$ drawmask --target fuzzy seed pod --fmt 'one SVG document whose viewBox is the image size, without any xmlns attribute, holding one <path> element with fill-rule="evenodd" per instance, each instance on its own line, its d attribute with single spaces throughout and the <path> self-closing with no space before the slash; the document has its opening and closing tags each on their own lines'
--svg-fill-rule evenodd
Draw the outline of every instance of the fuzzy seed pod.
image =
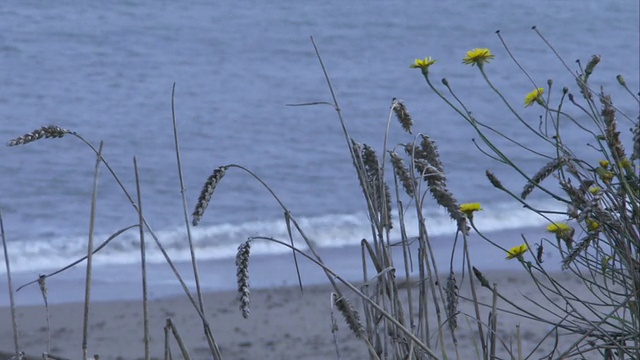
<svg viewBox="0 0 640 360">
<path fill-rule="evenodd" d="M 194 211 L 192 215 L 192 222 L 193 226 L 197 226 L 205 211 L 210 201 L 212 195 L 216 187 L 221 180 L 225 174 L 229 166 L 221 166 L 214 170 L 205 183 L 201 192 Z"/>
<path fill-rule="evenodd" d="M 14 146 L 21 145 L 36 141 L 43 138 L 60 138 L 67 134 L 73 134 L 73 132 L 55 125 L 50 125 L 48 126 L 44 126 L 39 129 L 33 131 L 24 135 L 13 139 L 8 142 L 7 146 Z"/>
</svg>

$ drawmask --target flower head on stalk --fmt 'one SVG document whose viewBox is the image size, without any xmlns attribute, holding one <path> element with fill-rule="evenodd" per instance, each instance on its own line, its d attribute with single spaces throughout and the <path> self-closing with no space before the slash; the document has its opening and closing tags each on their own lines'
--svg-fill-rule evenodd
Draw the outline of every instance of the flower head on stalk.
<svg viewBox="0 0 640 360">
<path fill-rule="evenodd" d="M 543 103 L 542 94 L 544 93 L 544 89 L 542 88 L 537 88 L 525 96 L 525 101 L 524 99 L 525 107 L 528 107 L 532 105 L 536 102 L 542 105 Z"/>
<path fill-rule="evenodd" d="M 568 224 L 564 223 L 553 223 L 547 226 L 547 231 L 551 233 L 557 234 L 561 233 L 568 232 L 572 229 L 571 228 Z"/>
<path fill-rule="evenodd" d="M 509 260 L 516 258 L 520 258 L 527 252 L 528 248 L 527 244 L 522 244 L 512 248 L 507 252 L 507 256 L 506 259 Z"/>
<path fill-rule="evenodd" d="M 429 67 L 437 62 L 437 60 L 433 59 L 430 57 L 426 57 L 423 59 L 415 59 L 414 63 L 410 65 L 410 68 L 417 68 L 421 69 L 423 74 L 427 74 L 428 73 L 428 69 Z"/>
<path fill-rule="evenodd" d="M 473 212 L 483 210 L 481 207 L 480 203 L 463 203 L 465 204 L 461 204 L 459 208 L 461 212 L 465 214 L 469 218 L 473 217 Z"/>
<path fill-rule="evenodd" d="M 478 64 L 478 67 L 482 67 L 485 62 L 488 63 L 491 59 L 495 58 L 495 54 L 494 56 L 489 49 L 485 48 L 476 48 L 467 52 L 466 56 L 463 60 L 463 64 L 469 64 L 473 66 Z"/>
<path fill-rule="evenodd" d="M 553 223 L 547 226 L 547 231 L 555 234 L 558 240 L 563 240 L 569 249 L 572 249 L 573 240 L 573 236 L 576 230 L 565 223 Z"/>
</svg>

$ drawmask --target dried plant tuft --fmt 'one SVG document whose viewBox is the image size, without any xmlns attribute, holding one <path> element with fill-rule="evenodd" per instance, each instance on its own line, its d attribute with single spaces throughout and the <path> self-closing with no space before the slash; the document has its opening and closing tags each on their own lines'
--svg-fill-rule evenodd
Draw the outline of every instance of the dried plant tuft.
<svg viewBox="0 0 640 360">
<path fill-rule="evenodd" d="M 613 105 L 610 95 L 607 95 L 601 92 L 600 97 L 600 101 L 603 106 L 602 109 L 601 114 L 604 120 L 606 127 L 604 133 L 607 144 L 611 152 L 615 157 L 619 161 L 626 158 L 624 149 L 620 139 L 620 133 L 617 129 L 616 111 Z"/>
<path fill-rule="evenodd" d="M 375 204 L 380 215 L 382 225 L 388 229 L 392 229 L 391 210 L 391 197 L 389 187 L 383 180 L 381 176 L 381 172 L 377 156 L 374 150 L 366 144 L 363 144 L 361 152 L 361 158 L 363 163 L 369 186 L 374 195 Z"/>
<path fill-rule="evenodd" d="M 503 190 L 505 188 L 504 187 L 501 182 L 494 173 L 493 173 L 488 170 L 486 170 L 486 175 L 489 180 L 491 183 L 495 188 Z"/>
<path fill-rule="evenodd" d="M 402 127 L 407 133 L 412 134 L 411 130 L 413 123 L 411 115 L 407 111 L 406 107 L 402 101 L 395 98 L 392 101 L 392 108 L 398 120 Z"/>
<path fill-rule="evenodd" d="M 229 166 L 221 166 L 214 170 L 205 183 L 201 192 L 194 211 L 192 215 L 193 218 L 192 221 L 193 226 L 197 226 L 205 211 L 210 201 L 212 195 L 217 185 L 221 180 L 225 174 Z"/>
<path fill-rule="evenodd" d="M 457 315 L 459 299 L 459 295 L 458 288 L 454 272 L 450 272 L 450 274 L 447 280 L 446 291 L 446 298 L 447 304 L 446 311 L 448 319 L 449 326 L 452 332 L 457 328 Z"/>
<path fill-rule="evenodd" d="M 564 159 L 560 157 L 554 159 L 548 163 L 538 171 L 524 187 L 520 197 L 524 200 L 535 188 L 535 186 L 539 184 L 545 179 L 558 169 L 565 163 Z"/>
<path fill-rule="evenodd" d="M 43 138 L 60 138 L 67 134 L 73 134 L 73 132 L 55 125 L 50 125 L 48 126 L 44 126 L 39 129 L 33 131 L 24 135 L 13 139 L 8 142 L 7 146 L 13 146 L 22 145 L 33 142 L 39 140 Z"/>
<path fill-rule="evenodd" d="M 357 312 L 352 306 L 348 299 L 344 297 L 338 298 L 336 294 L 334 294 L 334 302 L 339 311 L 342 313 L 345 320 L 351 330 L 357 338 L 362 338 L 364 335 L 364 328 L 360 320 L 359 314 Z"/>
<path fill-rule="evenodd" d="M 249 270 L 248 270 L 250 254 L 251 241 L 249 240 L 239 245 L 236 257 L 237 278 L 238 292 L 238 300 L 240 304 L 240 309 L 244 318 L 248 318 L 250 313 L 250 297 L 249 274 Z"/>
<path fill-rule="evenodd" d="M 392 151 L 389 151 L 392 166 L 396 175 L 402 184 L 405 191 L 409 196 L 413 197 L 416 187 L 416 181 L 409 171 L 401 157 L 396 153 Z"/>
</svg>

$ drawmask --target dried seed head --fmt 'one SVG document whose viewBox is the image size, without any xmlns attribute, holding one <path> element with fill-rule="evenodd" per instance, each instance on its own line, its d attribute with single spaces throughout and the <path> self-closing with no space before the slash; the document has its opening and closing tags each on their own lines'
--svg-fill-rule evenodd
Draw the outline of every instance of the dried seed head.
<svg viewBox="0 0 640 360">
<path fill-rule="evenodd" d="M 425 167 L 424 179 L 425 177 L 430 192 L 438 204 L 446 209 L 450 216 L 457 224 L 459 230 L 468 233 L 468 230 L 465 216 L 461 211 L 456 199 L 455 199 L 453 195 L 446 187 L 444 175 L 432 166 L 427 164 Z"/>
<path fill-rule="evenodd" d="M 412 134 L 411 130 L 413 123 L 411 115 L 407 111 L 406 107 L 402 101 L 394 98 L 392 102 L 392 108 L 398 120 L 402 127 L 407 133 Z"/>
<path fill-rule="evenodd" d="M 638 121 L 632 130 L 633 136 L 633 154 L 631 158 L 632 162 L 634 160 L 640 159 L 640 121 Z"/>
<path fill-rule="evenodd" d="M 362 159 L 369 182 L 373 184 L 378 182 L 380 177 L 380 170 L 378 161 L 377 156 L 375 152 L 371 147 L 364 143 L 361 154 Z"/>
<path fill-rule="evenodd" d="M 46 283 L 46 275 L 39 275 L 38 280 L 37 279 L 41 293 L 45 301 L 45 303 L 47 302 L 47 298 L 48 294 Z"/>
<path fill-rule="evenodd" d="M 582 189 L 574 187 L 571 183 L 570 178 L 566 181 L 560 181 L 560 185 L 561 187 L 569 197 L 571 200 L 571 204 L 575 209 L 581 210 L 585 209 L 588 205 L 588 201 L 586 197 L 586 189 Z"/>
<path fill-rule="evenodd" d="M 582 251 L 586 251 L 590 243 L 592 238 L 591 236 L 587 236 L 587 237 L 581 240 L 575 247 L 571 248 L 569 253 L 562 261 L 562 270 L 568 269 L 573 261 L 579 256 Z"/>
<path fill-rule="evenodd" d="M 474 274 L 478 280 L 480 282 L 481 286 L 491 289 L 491 288 L 488 281 L 480 271 L 474 266 L 472 268 Z"/>
<path fill-rule="evenodd" d="M 521 194 L 521 199 L 525 200 L 527 196 L 534 190 L 535 186 L 539 184 L 550 175 L 555 171 L 559 169 L 564 163 L 564 159 L 560 157 L 554 159 L 538 171 L 531 179 L 527 185 L 525 185 Z"/>
<path fill-rule="evenodd" d="M 585 69 L 585 77 L 588 78 L 592 73 L 596 65 L 600 62 L 601 58 L 601 56 L 599 55 L 593 55 L 587 65 Z"/>
<path fill-rule="evenodd" d="M 405 191 L 409 196 L 413 197 L 415 191 L 416 185 L 416 181 L 414 177 L 410 173 L 408 169 L 405 165 L 401 157 L 396 153 L 392 151 L 389 151 L 392 166 L 397 177 L 400 181 Z"/>
<path fill-rule="evenodd" d="M 424 161 L 425 160 L 439 171 L 444 173 L 444 168 L 442 162 L 440 161 L 440 157 L 435 142 L 425 135 L 421 135 L 422 139 L 421 144 L 421 151 L 419 154 L 424 157 Z"/>
<path fill-rule="evenodd" d="M 465 216 L 460 210 L 456 200 L 446 187 L 446 179 L 443 166 L 440 161 L 436 146 L 427 135 L 423 135 L 420 149 L 411 144 L 404 145 L 405 152 L 411 156 L 416 169 L 427 183 L 430 191 L 437 203 L 445 208 L 449 213 L 451 217 L 457 224 L 459 230 L 468 233 L 468 229 Z"/>
<path fill-rule="evenodd" d="M 221 180 L 225 174 L 229 166 L 221 166 L 214 170 L 205 183 L 201 192 L 193 213 L 192 216 L 193 217 L 192 222 L 193 226 L 197 226 L 205 211 L 210 201 L 212 195 L 217 185 Z"/>
<path fill-rule="evenodd" d="M 391 212 L 391 197 L 389 187 L 383 180 L 381 176 L 381 172 L 377 156 L 374 150 L 366 144 L 363 144 L 361 156 L 367 178 L 369 189 L 373 192 L 372 197 L 374 199 L 377 212 L 379 213 L 382 225 L 388 229 L 392 229 Z"/>
<path fill-rule="evenodd" d="M 351 330 L 357 338 L 361 338 L 364 334 L 364 328 L 360 320 L 359 314 L 357 312 L 352 306 L 347 298 L 343 297 L 338 298 L 336 294 L 334 294 L 334 303 L 336 307 L 342 314 L 346 322 Z"/>
<path fill-rule="evenodd" d="M 504 189 L 504 188 L 500 181 L 496 176 L 496 175 L 491 172 L 488 170 L 486 170 L 486 175 L 489 180 L 493 186 L 499 189 Z"/>
<path fill-rule="evenodd" d="M 626 158 L 624 149 L 619 137 L 620 133 L 617 129 L 616 111 L 614 107 L 610 96 L 601 91 L 600 97 L 600 101 L 603 106 L 601 113 L 606 126 L 605 131 L 605 136 L 606 142 L 612 154 L 614 154 L 618 159 L 622 159 Z"/>
<path fill-rule="evenodd" d="M 239 307 L 244 318 L 248 318 L 250 313 L 250 297 L 249 274 L 249 270 L 248 270 L 250 254 L 251 241 L 249 240 L 239 245 L 236 257 L 237 278 Z"/>
<path fill-rule="evenodd" d="M 458 306 L 459 297 L 458 296 L 458 289 L 454 272 L 450 272 L 450 274 L 447 280 L 446 291 L 446 298 L 447 304 L 446 311 L 450 328 L 453 332 L 457 327 L 457 318 L 456 318 Z"/>
<path fill-rule="evenodd" d="M 50 125 L 48 126 L 44 126 L 39 129 L 33 131 L 24 135 L 13 139 L 8 142 L 7 146 L 14 146 L 21 145 L 36 141 L 43 138 L 60 138 L 67 134 L 74 134 L 71 131 L 54 125 Z"/>
</svg>

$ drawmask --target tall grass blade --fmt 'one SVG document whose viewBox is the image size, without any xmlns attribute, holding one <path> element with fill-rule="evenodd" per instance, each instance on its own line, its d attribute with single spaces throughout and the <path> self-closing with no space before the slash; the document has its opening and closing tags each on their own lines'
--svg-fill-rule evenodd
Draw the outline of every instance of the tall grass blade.
<svg viewBox="0 0 640 360">
<path fill-rule="evenodd" d="M 7 243 L 6 240 L 2 214 L 2 210 L 0 207 L 0 235 L 2 238 L 2 242 L 4 254 L 6 271 L 7 275 L 8 285 L 8 290 L 10 303 L 12 326 L 14 342 L 14 349 L 16 356 L 20 356 L 19 336 L 17 320 L 13 286 L 10 265 Z"/>
<path fill-rule="evenodd" d="M 89 315 L 91 290 L 92 270 L 92 259 L 94 251 L 93 246 L 93 241 L 95 225 L 97 199 L 99 173 L 103 143 L 102 141 L 99 146 L 94 169 L 94 177 L 92 194 L 91 205 L 89 231 L 87 253 L 87 261 L 85 285 L 85 298 L 84 305 L 83 328 L 82 347 L 83 359 L 87 359 L 87 345 L 89 326 Z"/>
<path fill-rule="evenodd" d="M 142 303 L 143 307 L 143 324 L 145 360 L 150 360 L 150 348 L 149 325 L 148 302 L 147 276 L 146 261 L 146 251 L 143 222 L 143 217 L 142 196 L 140 186 L 140 179 L 136 157 L 134 157 L 133 161 L 135 176 L 135 180 L 137 196 L 137 202 L 139 214 L 139 226 L 140 248 L 141 264 L 142 286 L 142 291 L 143 299 Z"/>
</svg>

